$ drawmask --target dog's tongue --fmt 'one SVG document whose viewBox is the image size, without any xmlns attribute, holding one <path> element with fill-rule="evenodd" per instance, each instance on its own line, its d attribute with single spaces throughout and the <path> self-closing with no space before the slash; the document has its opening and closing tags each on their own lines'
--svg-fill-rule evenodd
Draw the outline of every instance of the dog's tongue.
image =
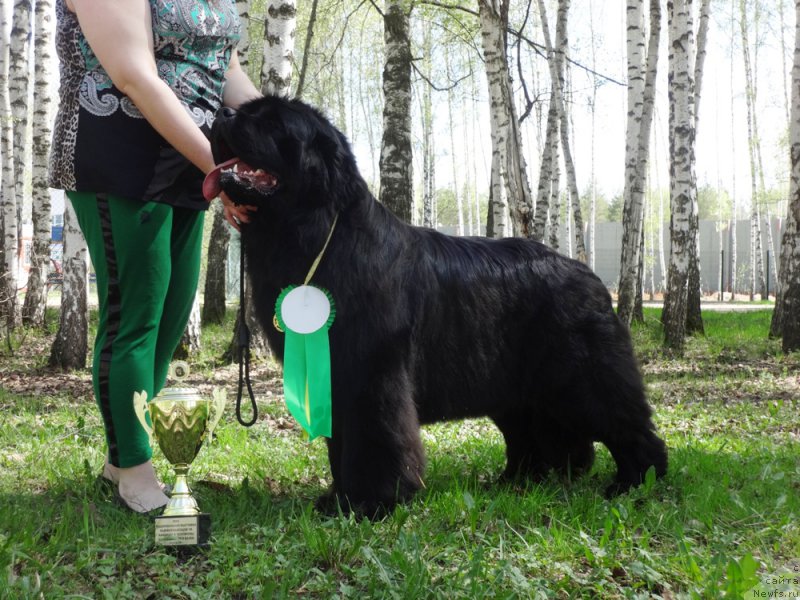
<svg viewBox="0 0 800 600">
<path fill-rule="evenodd" d="M 206 175 L 203 183 L 202 190 L 204 197 L 209 202 L 219 196 L 222 191 L 220 183 L 220 175 L 222 170 L 231 167 L 240 161 L 239 157 L 234 157 L 218 165 Z"/>
</svg>

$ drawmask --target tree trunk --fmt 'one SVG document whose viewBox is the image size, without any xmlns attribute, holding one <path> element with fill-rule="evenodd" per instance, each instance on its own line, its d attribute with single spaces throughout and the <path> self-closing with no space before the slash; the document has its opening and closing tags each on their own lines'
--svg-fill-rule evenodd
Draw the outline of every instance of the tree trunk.
<svg viewBox="0 0 800 600">
<path fill-rule="evenodd" d="M 493 152 L 500 152 L 500 172 L 515 234 L 525 237 L 532 237 L 532 214 L 533 202 L 526 171 L 526 165 L 522 152 L 522 144 L 511 85 L 507 51 L 508 0 L 479 0 L 479 14 L 483 52 L 489 92 L 492 144 Z"/>
<path fill-rule="evenodd" d="M 590 167 L 591 171 L 590 178 L 590 210 L 588 228 L 588 263 L 591 269 L 595 270 L 596 263 L 595 238 L 597 195 L 596 162 L 596 116 L 598 81 L 596 76 L 592 78 L 592 91 L 590 103 L 591 117 Z M 589 14 L 591 66 L 593 72 L 597 71 L 596 46 L 596 39 L 594 21 L 593 0 L 589 0 Z"/>
<path fill-rule="evenodd" d="M 690 235 L 690 221 L 693 217 L 696 204 L 696 187 L 694 145 L 695 139 L 693 61 L 694 57 L 693 0 L 671 0 L 667 2 L 669 17 L 669 98 L 671 223 L 670 231 L 671 247 L 667 291 L 662 315 L 666 346 L 681 354 L 684 348 L 686 328 L 687 293 Z"/>
<path fill-rule="evenodd" d="M 551 94 L 547 117 L 545 138 L 539 175 L 533 233 L 532 238 L 544 242 L 549 222 L 550 228 L 550 239 L 553 239 L 553 225 L 552 216 L 554 212 L 550 203 L 559 198 L 553 195 L 553 187 L 554 171 L 558 171 L 558 151 L 553 149 L 559 146 L 559 135 L 560 119 L 559 102 L 561 98 L 559 87 L 562 76 L 564 55 L 560 52 L 556 53 L 552 44 L 546 10 L 543 0 L 539 0 L 538 4 L 546 48 L 548 52 L 548 64 L 551 80 Z M 561 30 L 557 22 L 557 33 L 556 45 L 558 48 L 561 41 L 558 37 Z"/>
<path fill-rule="evenodd" d="M 756 116 L 756 89 L 754 81 L 754 75 L 750 57 L 747 23 L 747 0 L 740 0 L 740 26 L 745 75 L 745 95 L 747 111 L 748 151 L 751 175 L 751 200 L 750 227 L 751 261 L 752 267 L 751 272 L 750 299 L 754 300 L 757 287 L 761 290 L 762 299 L 766 299 L 764 291 L 765 286 L 762 257 L 759 206 L 760 197 L 757 183 L 759 179 Z"/>
<path fill-rule="evenodd" d="M 486 235 L 490 238 L 500 238 L 508 236 L 507 209 L 507 205 L 504 196 L 504 190 L 502 185 L 500 149 L 493 147 L 492 155 L 487 220 L 487 230 Z"/>
<path fill-rule="evenodd" d="M 28 58 L 30 50 L 32 4 L 31 0 L 14 0 L 12 22 L 8 49 L 8 93 L 6 97 L 11 110 L 6 113 L 6 118 L 10 117 L 5 134 L 10 137 L 4 146 L 4 150 L 3 211 L 5 270 L 0 298 L 0 315 L 5 317 L 7 327 L 12 330 L 18 325 L 19 317 L 17 297 L 18 280 L 19 223 L 24 191 L 23 181 L 26 152 L 28 117 L 27 111 L 30 67 Z M 13 144 L 13 149 L 8 148 Z"/>
<path fill-rule="evenodd" d="M 241 25 L 240 38 L 237 47 L 237 51 L 240 64 L 246 73 L 250 73 L 250 52 L 251 48 L 249 31 L 250 21 L 250 0 L 236 0 L 236 5 Z"/>
<path fill-rule="evenodd" d="M 580 199 L 575 168 L 570 145 L 569 122 L 565 99 L 565 83 L 563 67 L 566 63 L 566 58 L 568 50 L 567 24 L 570 4 L 570 0 L 559 0 L 558 5 L 556 33 L 556 52 L 561 55 L 558 62 L 562 68 L 557 74 L 558 83 L 555 89 L 557 93 L 557 103 L 559 115 L 561 146 L 563 154 L 567 185 L 570 199 L 570 207 L 574 225 L 575 257 L 583 263 L 587 263 L 586 250 L 583 235 L 583 219 L 581 214 Z"/>
<path fill-rule="evenodd" d="M 199 352 L 201 348 L 201 320 L 200 311 L 199 294 L 196 293 L 186 328 L 174 353 L 173 358 L 178 359 L 187 359 Z"/>
<path fill-rule="evenodd" d="M 65 203 L 63 234 L 63 278 L 61 302 L 60 325 L 52 345 L 49 360 L 49 366 L 69 370 L 82 369 L 86 367 L 88 348 L 88 251 L 71 204 L 67 199 Z"/>
<path fill-rule="evenodd" d="M 423 227 L 435 228 L 437 220 L 435 191 L 436 187 L 435 180 L 435 144 L 432 87 L 423 81 L 422 98 L 423 157 L 423 172 L 422 223 Z M 428 78 L 430 79 L 432 68 L 432 62 L 431 58 L 432 48 L 431 29 L 427 27 L 423 33 L 423 63 Z"/>
<path fill-rule="evenodd" d="M 560 147 L 558 135 L 552 141 L 550 148 L 551 154 L 550 184 L 549 192 L 550 196 L 545 205 L 549 207 L 547 237 L 549 240 L 549 244 L 554 250 L 559 251 L 559 239 L 561 220 L 561 193 L 560 184 L 561 180 L 560 159 Z"/>
<path fill-rule="evenodd" d="M 227 292 L 227 260 L 230 237 L 230 231 L 225 219 L 221 202 L 214 202 L 210 209 L 213 219 L 208 250 L 204 298 L 201 317 L 201 325 L 214 324 L 222 324 L 225 320 Z"/>
<path fill-rule="evenodd" d="M 48 157 L 51 133 L 50 128 L 50 95 L 48 91 L 51 59 L 50 48 L 52 41 L 52 3 L 48 0 L 37 0 L 35 15 L 35 76 L 33 114 L 33 171 L 32 175 L 33 203 L 32 207 L 33 237 L 31 264 L 22 316 L 24 323 L 37 327 L 43 327 L 47 299 L 46 294 L 47 288 L 46 284 L 50 255 L 51 223 L 51 202 L 47 179 Z"/>
<path fill-rule="evenodd" d="M 776 304 L 769 333 L 774 336 L 782 336 L 784 352 L 800 350 L 800 170 L 800 50 L 800 0 L 796 0 L 795 49 L 792 73 L 791 102 L 791 117 L 789 126 L 790 160 L 790 184 L 789 203 L 784 231 L 782 237 L 779 276 L 776 298 Z"/>
<path fill-rule="evenodd" d="M 629 0 L 627 12 L 628 50 L 628 116 L 626 148 L 623 220 L 623 233 L 619 287 L 618 314 L 625 324 L 630 325 L 636 313 L 635 304 L 641 285 L 639 264 L 643 259 L 640 252 L 643 227 L 644 203 L 649 159 L 650 137 L 653 116 L 661 22 L 661 10 L 659 0 L 650 0 L 650 33 L 646 58 L 644 54 L 644 0 Z"/>
<path fill-rule="evenodd" d="M 738 240 L 737 227 L 737 213 L 736 170 L 734 170 L 731 178 L 732 194 L 732 217 L 730 225 L 730 260 L 729 265 L 730 301 L 734 303 L 736 299 L 737 283 Z M 731 50 L 730 57 L 730 66 L 729 79 L 731 83 L 730 95 L 731 103 L 730 119 L 731 129 L 731 163 L 736 165 L 736 147 L 735 143 L 736 137 L 735 133 L 737 129 L 735 114 L 733 110 L 734 96 L 735 64 L 734 57 L 735 53 Z M 730 15 L 730 46 L 732 50 L 735 46 L 736 34 L 736 0 L 731 0 Z"/>
<path fill-rule="evenodd" d="M 701 305 L 700 248 L 699 210 L 695 210 L 694 216 L 690 223 L 692 242 L 690 249 L 690 262 L 687 295 L 687 334 L 698 333 L 704 334 L 704 327 L 702 318 Z M 695 137 L 699 126 L 699 111 L 701 95 L 704 63 L 706 55 L 707 35 L 710 17 L 710 0 L 701 0 L 697 38 L 697 51 L 694 70 L 695 88 Z"/>
<path fill-rule="evenodd" d="M 409 11 L 404 0 L 387 0 L 384 15 L 384 37 L 386 49 L 386 60 L 383 72 L 384 111 L 383 115 L 384 127 L 379 166 L 380 174 L 380 201 L 404 222 L 411 223 L 413 202 L 413 176 L 411 130 L 411 50 L 409 33 L 410 21 Z"/>
<path fill-rule="evenodd" d="M 314 36 L 317 14 L 318 0 L 313 0 L 311 8 L 311 12 L 306 30 L 306 34 L 300 71 L 298 77 L 298 81 L 297 88 L 295 92 L 295 97 L 300 98 L 304 90 L 311 45 Z"/>
<path fill-rule="evenodd" d="M 268 0 L 264 30 L 264 43 L 263 50 L 264 60 L 261 73 L 261 93 L 285 96 L 289 94 L 294 56 L 294 43 L 296 24 L 296 2 L 292 0 Z"/>
<path fill-rule="evenodd" d="M 448 120 L 450 136 L 450 148 L 453 184 L 453 189 L 457 214 L 457 235 L 461 236 L 465 235 L 465 227 L 463 195 L 460 189 L 459 184 L 456 153 L 455 130 L 454 116 L 453 113 L 454 96 L 452 88 L 449 88 L 447 93 L 448 115 Z M 450 54 L 449 49 L 445 49 L 445 62 L 448 75 L 448 78 L 452 77 L 450 65 Z M 469 203 L 467 203 L 467 210 L 469 214 Z M 470 223 L 472 218 L 467 218 Z"/>
</svg>

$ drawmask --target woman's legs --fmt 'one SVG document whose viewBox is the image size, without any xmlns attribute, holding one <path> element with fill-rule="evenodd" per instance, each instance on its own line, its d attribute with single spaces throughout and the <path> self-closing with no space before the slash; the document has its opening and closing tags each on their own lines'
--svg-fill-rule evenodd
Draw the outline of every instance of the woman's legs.
<svg viewBox="0 0 800 600">
<path fill-rule="evenodd" d="M 202 215 L 162 204 L 141 202 L 108 195 L 69 192 L 69 195 L 88 245 L 97 277 L 100 316 L 94 354 L 93 377 L 96 398 L 105 424 L 109 462 L 120 469 L 120 493 L 127 501 L 137 487 L 146 486 L 148 481 L 157 483 L 149 461 L 152 453 L 146 434 L 133 413 L 133 392 L 145 390 L 151 400 L 163 384 L 169 361 L 183 331 L 196 289 L 202 233 Z M 161 505 L 167 500 L 158 488 L 158 494 L 147 492 L 147 498 L 135 498 L 140 506 Z"/>
<path fill-rule="evenodd" d="M 171 276 L 163 309 L 155 352 L 154 395 L 158 394 L 164 386 L 170 362 L 185 330 L 196 295 L 200 270 L 204 217 L 205 213 L 185 208 L 174 208 L 170 246 L 171 268 Z"/>
</svg>

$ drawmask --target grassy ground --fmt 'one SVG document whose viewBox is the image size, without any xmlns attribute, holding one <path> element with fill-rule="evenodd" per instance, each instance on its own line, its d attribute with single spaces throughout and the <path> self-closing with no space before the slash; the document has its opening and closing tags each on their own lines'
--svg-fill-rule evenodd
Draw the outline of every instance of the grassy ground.
<svg viewBox="0 0 800 600">
<path fill-rule="evenodd" d="M 30 332 L 12 357 L 7 351 L 0 359 L 0 598 L 266 598 L 270 597 L 349 598 L 752 598 L 768 591 L 799 594 L 800 555 L 800 356 L 781 357 L 777 343 L 767 339 L 770 312 L 705 314 L 707 337 L 691 339 L 684 359 L 662 356 L 657 311 L 648 310 L 646 324 L 635 328 L 634 337 L 659 427 L 671 448 L 669 476 L 609 502 L 601 494 L 613 473 L 613 461 L 603 447 L 591 475 L 573 482 L 551 481 L 519 489 L 493 485 L 503 466 L 504 452 L 500 433 L 486 420 L 426 427 L 423 435 L 429 459 L 425 490 L 415 500 L 380 522 L 321 517 L 311 505 L 330 481 L 323 443 L 306 444 L 281 403 L 280 384 L 274 365 L 259 365 L 255 372 L 262 418 L 249 430 L 237 425 L 229 409 L 213 445 L 202 449 L 190 475 L 201 507 L 213 516 L 213 544 L 207 552 L 187 558 L 154 546 L 152 520 L 126 513 L 111 502 L 109 490 L 95 481 L 103 460 L 102 431 L 86 374 L 52 374 L 42 367 L 50 338 Z M 235 369 L 214 364 L 230 336 L 228 326 L 205 332 L 205 352 L 193 365 L 203 389 L 222 384 L 234 395 Z M 164 477 L 170 477 L 167 464 L 157 451 L 155 464 Z"/>
</svg>

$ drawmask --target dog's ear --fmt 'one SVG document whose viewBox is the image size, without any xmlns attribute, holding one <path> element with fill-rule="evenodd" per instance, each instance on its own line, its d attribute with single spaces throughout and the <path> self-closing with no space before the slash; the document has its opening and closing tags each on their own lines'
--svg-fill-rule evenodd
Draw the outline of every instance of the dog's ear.
<svg viewBox="0 0 800 600">
<path fill-rule="evenodd" d="M 339 189 L 342 183 L 337 180 L 341 174 L 346 155 L 338 136 L 330 135 L 336 131 L 318 130 L 307 145 L 303 158 L 303 167 L 302 171 L 310 177 L 309 185 L 313 186 L 317 185 L 329 192 Z"/>
</svg>

